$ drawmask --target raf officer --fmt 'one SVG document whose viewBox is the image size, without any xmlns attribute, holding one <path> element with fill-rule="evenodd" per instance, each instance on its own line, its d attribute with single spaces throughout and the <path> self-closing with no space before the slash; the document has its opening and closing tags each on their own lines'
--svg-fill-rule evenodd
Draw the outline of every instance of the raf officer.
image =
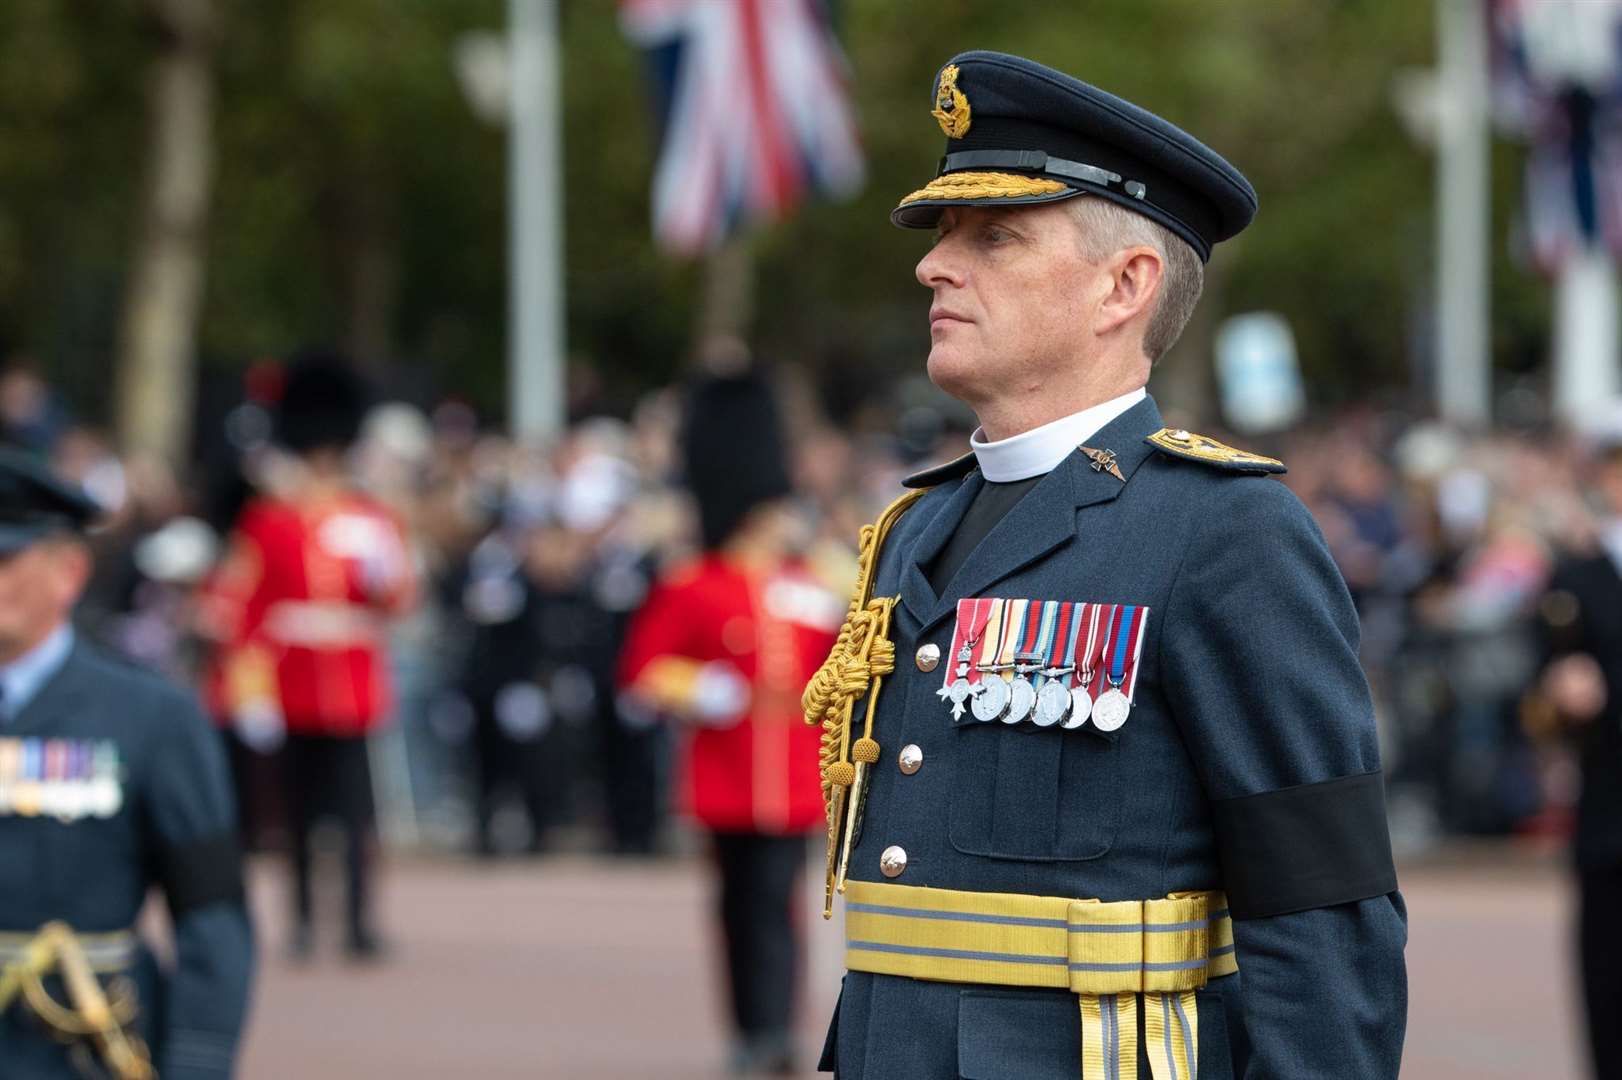
<svg viewBox="0 0 1622 1080">
<path fill-rule="evenodd" d="M 97 510 L 85 495 L 18 451 L 0 450 L 0 1074 L 29 1080 L 87 1075 L 100 1068 L 120 1079 L 150 1076 L 155 1065 L 165 1080 L 230 1076 L 246 1003 L 253 955 L 228 776 L 217 740 L 192 699 L 157 678 L 114 661 L 75 636 L 69 617 L 91 570 L 82 532 Z M 173 924 L 175 963 L 166 973 L 131 931 L 150 884 L 163 889 Z"/>
<path fill-rule="evenodd" d="M 1406 1021 L 1405 916 L 1390 853 L 1370 695 L 1357 661 L 1358 624 L 1345 586 L 1309 513 L 1274 475 L 1283 465 L 1163 424 L 1144 384 L 1193 311 L 1211 247 L 1247 226 L 1257 206 L 1252 186 L 1224 159 L 1163 119 L 1066 75 L 1018 57 L 971 51 L 943 66 L 932 87 L 931 111 L 948 138 L 936 176 L 892 212 L 895 224 L 936 232 L 916 276 L 931 291 L 929 377 L 979 416 L 969 455 L 923 474 L 862 538 L 862 571 L 841 641 L 806 693 L 807 720 L 823 726 L 823 785 L 830 825 L 828 888 L 845 896 L 847 976 L 821 1064 L 847 1080 L 967 1078 L 1395 1078 Z"/>
</svg>

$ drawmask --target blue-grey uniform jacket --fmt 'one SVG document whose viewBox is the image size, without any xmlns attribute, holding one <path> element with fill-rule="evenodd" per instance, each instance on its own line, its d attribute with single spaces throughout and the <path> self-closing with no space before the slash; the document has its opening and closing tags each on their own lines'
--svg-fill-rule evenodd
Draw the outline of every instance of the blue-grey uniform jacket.
<svg viewBox="0 0 1622 1080">
<path fill-rule="evenodd" d="M 849 872 L 851 879 L 957 890 L 1123 901 L 1160 898 L 1181 890 L 1226 889 L 1232 909 L 1239 974 L 1215 979 L 1198 993 L 1198 1080 L 1378 1080 L 1397 1076 L 1406 1020 L 1405 911 L 1390 864 L 1371 699 L 1357 656 L 1358 624 L 1344 583 L 1309 512 L 1286 486 L 1242 461 L 1192 460 L 1145 441 L 1162 427 L 1152 398 L 1110 423 L 1087 444 L 1114 452 L 1124 483 L 1077 451 L 1044 477 L 977 546 L 940 596 L 926 573 L 984 482 L 970 463 L 936 472 L 937 485 L 903 515 L 881 551 L 874 595 L 900 596 L 891 628 L 898 662 L 882 688 L 873 735 L 882 747 Z M 1139 605 L 1149 609 L 1131 715 L 1115 733 L 953 720 L 939 696 L 960 598 L 991 597 Z M 1061 990 L 973 986 L 851 971 L 847 973 L 821 1065 L 845 1080 L 1073 1080 L 1081 1074 L 1077 997 Z M 892 879 L 881 874 L 880 853 L 893 845 L 905 850 L 905 869 Z M 941 668 L 925 674 L 913 658 L 928 643 L 941 650 Z M 907 743 L 921 750 L 922 765 L 904 774 L 896 754 Z"/>
<path fill-rule="evenodd" d="M 197 1080 L 230 1076 L 247 1002 L 253 955 L 235 835 L 234 801 L 221 745 L 192 698 L 163 681 L 79 643 L 32 700 L 0 728 L 0 782 L 45 775 L 57 786 L 45 812 L 7 797 L 0 805 L 0 932 L 32 931 L 51 920 L 63 920 L 80 934 L 100 934 L 131 929 L 152 885 L 165 891 L 174 929 L 174 967 L 163 972 L 148 949 L 139 950 L 132 974 L 141 1000 L 138 1030 L 150 1045 L 162 1080 Z M 0 1018 L 0 1076 L 28 1080 L 79 1077 L 68 1050 L 47 1038 L 22 1002 L 15 1002 Z"/>
</svg>

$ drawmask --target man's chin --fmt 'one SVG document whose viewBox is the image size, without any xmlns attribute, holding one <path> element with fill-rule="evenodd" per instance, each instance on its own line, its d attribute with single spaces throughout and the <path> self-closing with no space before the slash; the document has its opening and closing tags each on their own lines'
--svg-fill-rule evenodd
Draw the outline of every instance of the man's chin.
<svg viewBox="0 0 1622 1080">
<path fill-rule="evenodd" d="M 935 386 L 947 394 L 969 403 L 978 396 L 975 390 L 977 369 L 971 358 L 957 350 L 937 345 L 930 352 L 926 366 L 927 375 Z"/>
</svg>

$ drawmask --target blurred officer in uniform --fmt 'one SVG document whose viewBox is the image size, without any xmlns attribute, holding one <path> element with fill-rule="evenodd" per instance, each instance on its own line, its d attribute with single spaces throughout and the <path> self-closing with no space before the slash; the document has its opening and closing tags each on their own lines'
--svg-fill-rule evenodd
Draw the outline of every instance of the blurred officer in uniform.
<svg viewBox="0 0 1622 1080">
<path fill-rule="evenodd" d="M 1603 435 L 1593 466 L 1592 486 L 1599 520 L 1597 543 L 1565 553 L 1557 564 L 1540 607 L 1547 663 L 1541 683 L 1542 697 L 1552 707 L 1575 744 L 1582 772 L 1573 850 L 1579 889 L 1579 956 L 1594 1076 L 1606 1080 L 1622 1077 L 1622 1031 L 1615 1022 L 1622 1013 L 1622 931 L 1616 919 L 1622 908 L 1622 423 Z"/>
<path fill-rule="evenodd" d="M 1345 586 L 1308 511 L 1274 475 L 1282 464 L 1163 424 L 1144 383 L 1195 307 L 1211 246 L 1246 227 L 1257 206 L 1250 184 L 1222 158 L 1164 120 L 1066 75 L 1018 57 L 971 51 L 945 64 L 932 85 L 928 107 L 948 139 L 936 176 L 892 212 L 895 224 L 936 232 L 916 276 L 931 291 L 929 377 L 979 416 L 969 455 L 908 480 L 911 490 L 863 534 L 858 591 L 837 648 L 806 692 L 807 720 L 821 726 L 830 829 L 829 892 L 845 895 L 847 977 L 821 1065 L 848 1080 L 1094 1078 L 1395 1078 L 1406 1024 L 1405 915 L 1390 854 L 1372 704 L 1357 658 L 1358 624 Z"/>
<path fill-rule="evenodd" d="M 268 749 L 282 743 L 292 855 L 295 928 L 289 951 L 298 958 L 313 950 L 312 832 L 322 818 L 337 818 L 345 837 L 347 952 L 355 959 L 375 958 L 382 949 L 373 922 L 371 881 L 376 842 L 367 737 L 388 719 L 393 705 L 385 638 L 388 622 L 415 603 L 415 578 L 401 526 L 387 509 L 355 488 L 346 454 L 358 435 L 366 403 L 361 379 L 337 357 L 313 352 L 295 361 L 288 374 L 277 416 L 277 442 L 293 456 L 271 491 L 247 504 L 233 529 L 226 557 L 206 595 L 206 622 L 229 656 L 225 693 L 238 730 L 249 742 Z"/>
<path fill-rule="evenodd" d="M 690 397 L 684 432 L 685 477 L 698 502 L 705 553 L 661 577 L 632 621 L 620 669 L 627 696 L 692 723 L 693 732 L 685 751 L 682 797 L 687 809 L 709 830 L 720 880 L 720 908 L 735 1030 L 733 1072 L 752 1075 L 793 1075 L 792 1015 L 799 961 L 794 904 L 806 854 L 806 836 L 822 819 L 815 760 L 817 736 L 800 722 L 799 692 L 832 642 L 840 605 L 793 558 L 795 533 L 788 462 L 769 386 L 758 376 L 746 374 L 701 382 Z"/>
<path fill-rule="evenodd" d="M 151 1076 L 154 1064 L 166 1080 L 230 1076 L 252 977 L 252 947 L 228 772 L 215 736 L 190 695 L 107 656 L 76 636 L 69 616 L 92 570 L 83 530 L 99 511 L 83 493 L 17 451 L 0 450 L 0 1075 L 23 1080 L 110 1074 L 122 1078 Z M 174 926 L 175 967 L 164 972 L 132 928 L 151 884 L 162 888 Z"/>
</svg>

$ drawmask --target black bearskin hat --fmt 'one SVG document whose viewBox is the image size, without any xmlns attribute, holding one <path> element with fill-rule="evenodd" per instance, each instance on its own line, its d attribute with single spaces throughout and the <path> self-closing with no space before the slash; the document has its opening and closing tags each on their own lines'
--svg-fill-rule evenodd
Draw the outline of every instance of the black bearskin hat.
<svg viewBox="0 0 1622 1080">
<path fill-rule="evenodd" d="M 683 427 L 685 479 L 698 504 L 703 542 L 708 550 L 724 545 L 754 507 L 793 493 L 784 434 L 770 384 L 758 373 L 750 372 L 738 375 L 705 377 L 690 387 Z"/>
<path fill-rule="evenodd" d="M 306 454 L 323 449 L 345 450 L 357 439 L 368 404 L 366 386 L 359 374 L 339 355 L 327 351 L 309 350 L 297 354 L 290 365 L 277 410 L 276 441 L 295 454 Z"/>
</svg>

